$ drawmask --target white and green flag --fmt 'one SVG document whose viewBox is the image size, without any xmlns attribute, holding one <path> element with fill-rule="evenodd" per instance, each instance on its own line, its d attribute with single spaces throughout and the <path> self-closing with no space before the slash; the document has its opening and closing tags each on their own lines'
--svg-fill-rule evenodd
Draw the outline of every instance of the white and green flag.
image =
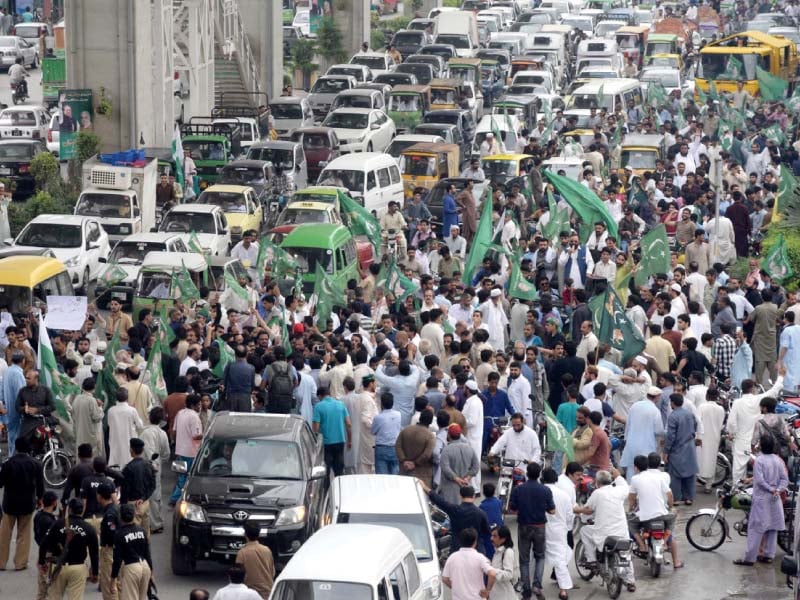
<svg viewBox="0 0 800 600">
<path fill-rule="evenodd" d="M 171 144 L 171 151 L 172 159 L 175 164 L 175 181 L 181 185 L 183 189 L 184 178 L 183 167 L 183 151 L 180 130 L 179 126 L 176 124 L 174 128 L 172 141 Z"/>
<path fill-rule="evenodd" d="M 162 369 L 162 346 L 163 324 L 159 328 L 152 348 L 146 364 L 144 375 L 142 379 L 150 389 L 154 396 L 156 396 L 162 403 L 168 395 Z"/>
<path fill-rule="evenodd" d="M 42 322 L 39 329 L 39 342 L 37 366 L 40 372 L 40 384 L 50 389 L 55 400 L 57 415 L 67 421 L 71 420 L 68 408 L 65 399 L 67 395 L 75 393 L 78 389 L 67 376 L 59 372 L 50 338 L 46 328 Z"/>
</svg>

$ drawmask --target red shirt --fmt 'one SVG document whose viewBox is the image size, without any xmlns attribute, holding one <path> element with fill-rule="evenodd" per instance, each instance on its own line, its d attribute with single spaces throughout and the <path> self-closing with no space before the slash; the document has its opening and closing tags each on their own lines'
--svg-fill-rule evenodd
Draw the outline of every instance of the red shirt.
<svg viewBox="0 0 800 600">
<path fill-rule="evenodd" d="M 593 429 L 591 448 L 595 449 L 594 454 L 589 458 L 588 463 L 591 467 L 601 470 L 610 470 L 611 466 L 610 456 L 611 454 L 611 443 L 606 433 L 599 427 Z"/>
<path fill-rule="evenodd" d="M 176 392 L 167 396 L 163 404 L 163 406 L 167 423 L 167 431 L 170 438 L 174 440 L 173 424 L 178 412 L 186 407 L 186 401 L 187 393 L 180 393 Z"/>
</svg>

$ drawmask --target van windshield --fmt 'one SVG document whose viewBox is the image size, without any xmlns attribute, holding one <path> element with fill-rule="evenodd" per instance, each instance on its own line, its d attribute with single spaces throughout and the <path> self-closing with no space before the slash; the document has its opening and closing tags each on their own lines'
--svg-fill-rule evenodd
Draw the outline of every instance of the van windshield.
<svg viewBox="0 0 800 600">
<path fill-rule="evenodd" d="M 309 580 L 281 580 L 276 586 L 273 597 L 280 600 L 292 600 L 296 599 L 311 600 L 373 600 L 373 594 L 370 586 L 363 584 Z"/>
<path fill-rule="evenodd" d="M 107 261 L 111 263 L 133 265 L 141 265 L 148 252 L 163 251 L 166 249 L 165 244 L 161 242 L 136 242 L 123 240 L 117 243 Z"/>
<path fill-rule="evenodd" d="M 295 247 L 283 247 L 289 254 L 295 257 L 302 273 L 315 273 L 317 262 L 324 268 L 327 273 L 332 273 L 332 263 L 330 250 L 319 248 Z"/>
<path fill-rule="evenodd" d="M 430 542 L 430 526 L 423 513 L 409 514 L 354 513 L 343 513 L 338 514 L 337 523 L 364 524 L 370 524 L 396 528 L 406 535 L 413 547 L 418 561 L 423 562 L 432 560 L 433 554 Z"/>
<path fill-rule="evenodd" d="M 248 151 L 247 160 L 260 160 L 272 162 L 274 167 L 279 167 L 285 170 L 294 168 L 293 153 L 293 149 L 289 148 L 261 147 L 251 147 Z"/>
<path fill-rule="evenodd" d="M 340 187 L 344 187 L 353 192 L 364 193 L 364 171 L 340 169 L 326 170 L 320 175 L 319 185 L 330 185 Z"/>
<path fill-rule="evenodd" d="M 597 94 L 584 94 L 573 94 L 570 99 L 567 105 L 567 109 L 581 109 L 600 108 L 605 107 L 610 113 L 612 110 L 612 104 L 613 96 L 609 94 L 602 96 L 601 101 L 598 106 L 598 101 Z"/>
<path fill-rule="evenodd" d="M 137 296 L 144 298 L 163 299 L 170 298 L 170 288 L 172 280 L 172 273 L 158 271 L 142 273 L 139 282 Z"/>
<path fill-rule="evenodd" d="M 120 218 L 130 218 L 130 198 L 128 195 L 97 193 L 83 193 L 81 197 L 76 209 L 76 215 L 103 217 Z"/>
</svg>

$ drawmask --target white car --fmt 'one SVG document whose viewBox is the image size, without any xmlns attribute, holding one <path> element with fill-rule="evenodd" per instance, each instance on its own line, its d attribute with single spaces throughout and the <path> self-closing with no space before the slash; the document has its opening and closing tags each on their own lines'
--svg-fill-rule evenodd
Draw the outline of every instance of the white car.
<svg viewBox="0 0 800 600">
<path fill-rule="evenodd" d="M 8 107 L 0 112 L 0 139 L 16 139 L 23 138 L 43 140 L 47 137 L 49 126 L 50 116 L 44 107 L 32 105 Z"/>
<path fill-rule="evenodd" d="M 164 233 L 178 233 L 191 252 L 195 250 L 190 242 L 191 236 L 195 233 L 203 252 L 219 256 L 226 256 L 230 245 L 230 231 L 223 211 L 219 206 L 188 203 L 175 206 L 163 218 L 158 230 Z"/>
<path fill-rule="evenodd" d="M 351 108 L 341 108 L 330 112 L 323 122 L 323 126 L 330 127 L 334 129 L 340 142 L 340 150 L 341 154 L 356 152 L 384 152 L 392 140 L 396 132 L 395 123 L 382 111 L 373 109 Z"/>
<path fill-rule="evenodd" d="M 59 128 L 60 122 L 60 110 L 56 109 L 49 118 L 49 123 L 46 138 L 47 150 L 56 156 L 59 156 L 60 148 L 60 132 Z"/>
<path fill-rule="evenodd" d="M 356 64 L 366 66 L 370 71 L 373 77 L 381 74 L 388 73 L 392 70 L 395 65 L 394 61 L 387 53 L 381 52 L 373 52 L 363 53 L 355 54 L 350 60 L 350 64 Z"/>
<path fill-rule="evenodd" d="M 299 28 L 305 37 L 316 37 L 316 34 L 311 35 L 310 28 L 310 9 L 298 9 L 292 22 L 292 26 Z"/>
<path fill-rule="evenodd" d="M 97 278 L 100 272 L 105 268 L 100 259 L 107 259 L 110 249 L 108 236 L 97 218 L 59 214 L 57 215 L 39 215 L 29 222 L 12 243 L 16 246 L 50 248 L 56 256 L 67 267 L 74 289 L 80 289 L 86 294 L 89 282 Z"/>
<path fill-rule="evenodd" d="M 24 65 L 36 69 L 39 65 L 38 46 L 30 44 L 23 38 L 15 36 L 0 36 L 0 66 L 7 69 L 13 65 L 18 57 L 22 57 Z"/>
</svg>

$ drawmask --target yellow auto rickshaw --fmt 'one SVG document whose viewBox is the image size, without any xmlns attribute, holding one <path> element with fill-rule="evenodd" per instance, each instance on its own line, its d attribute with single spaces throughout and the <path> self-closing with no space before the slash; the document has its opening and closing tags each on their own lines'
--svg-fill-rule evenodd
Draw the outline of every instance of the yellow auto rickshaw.
<svg viewBox="0 0 800 600">
<path fill-rule="evenodd" d="M 404 198 L 410 198 L 413 194 L 415 188 L 420 187 L 431 190 L 440 179 L 458 176 L 460 148 L 455 144 L 437 143 L 417 143 L 401 152 L 400 165 L 404 187 Z"/>
<path fill-rule="evenodd" d="M 461 80 L 452 78 L 433 79 L 430 84 L 431 94 L 431 110 L 461 109 L 465 101 Z"/>
</svg>

